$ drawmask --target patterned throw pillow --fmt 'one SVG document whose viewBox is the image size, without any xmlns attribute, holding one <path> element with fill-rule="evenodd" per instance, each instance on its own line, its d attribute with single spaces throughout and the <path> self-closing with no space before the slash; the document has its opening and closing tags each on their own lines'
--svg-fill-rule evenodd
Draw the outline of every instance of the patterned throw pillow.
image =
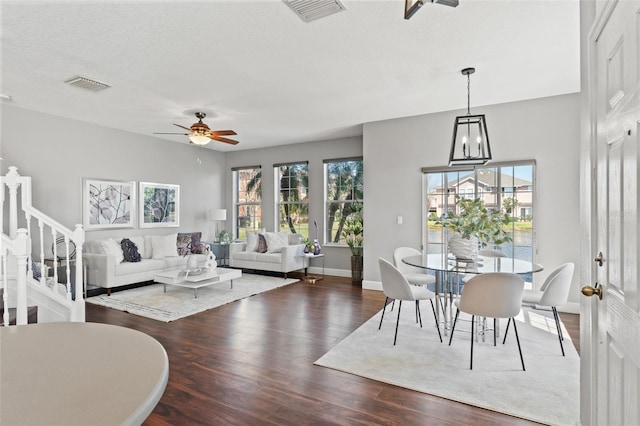
<svg viewBox="0 0 640 426">
<path fill-rule="evenodd" d="M 121 241 L 121 247 L 123 254 L 125 262 L 141 262 L 141 256 L 138 250 L 137 246 L 134 242 L 127 238 L 123 238 Z"/>
<path fill-rule="evenodd" d="M 204 253 L 204 247 L 201 242 L 201 232 L 195 232 L 191 233 L 178 233 L 177 242 L 177 248 L 179 256 L 185 256 L 189 254 L 200 254 Z"/>
<path fill-rule="evenodd" d="M 268 253 L 281 253 L 283 248 L 288 245 L 288 233 L 272 232 L 266 232 L 265 236 L 268 247 Z"/>
<path fill-rule="evenodd" d="M 267 245 L 267 241 L 264 234 L 260 233 L 259 235 L 258 233 L 258 243 L 256 251 L 260 253 L 266 253 L 268 248 Z"/>
<path fill-rule="evenodd" d="M 32 275 L 35 280 L 40 280 L 41 276 L 41 271 L 38 265 L 32 260 Z"/>
</svg>

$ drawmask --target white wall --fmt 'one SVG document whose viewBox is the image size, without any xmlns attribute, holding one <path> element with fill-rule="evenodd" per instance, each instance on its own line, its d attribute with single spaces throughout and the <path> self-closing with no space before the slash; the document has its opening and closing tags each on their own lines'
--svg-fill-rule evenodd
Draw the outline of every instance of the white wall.
<svg viewBox="0 0 640 426">
<path fill-rule="evenodd" d="M 213 233 L 213 225 L 207 221 L 207 213 L 209 209 L 222 207 L 223 195 L 220 189 L 226 187 L 223 174 L 225 155 L 209 149 L 174 143 L 156 138 L 98 126 L 2 104 L 0 137 L 2 157 L 2 174 L 6 173 L 8 166 L 17 166 L 20 175 L 32 177 L 33 199 L 34 206 L 73 230 L 74 225 L 82 222 L 82 181 L 83 177 L 176 184 L 180 185 L 180 228 L 125 229 L 87 232 L 87 240 L 106 236 L 114 236 L 157 233 L 167 234 L 180 231 L 202 231 L 205 238 Z"/>
<path fill-rule="evenodd" d="M 353 157 L 362 155 L 362 137 L 357 137 L 296 144 L 227 153 L 226 176 L 226 182 L 232 182 L 232 175 L 231 168 L 236 167 L 261 165 L 262 169 L 263 226 L 272 231 L 276 228 L 275 204 L 275 195 L 273 165 L 279 163 L 309 161 L 309 192 L 310 196 L 309 217 L 311 224 L 315 219 L 318 223 L 320 240 L 322 245 L 324 230 L 324 169 L 323 160 L 330 159 Z M 350 276 L 350 250 L 346 247 L 324 246 L 322 250 L 325 255 L 325 273 L 335 275 Z M 233 207 L 233 196 L 230 183 L 226 191 L 225 205 Z M 226 229 L 231 233 L 232 226 L 231 211 L 229 209 Z M 314 261 L 312 267 L 319 267 L 322 262 Z M 314 234 L 314 229 L 310 229 L 310 235 Z"/>
<path fill-rule="evenodd" d="M 537 195 L 535 209 L 535 218 L 537 245 L 535 261 L 545 266 L 545 271 L 534 275 L 537 284 L 553 269 L 564 262 L 573 261 L 579 270 L 580 251 L 579 204 L 579 170 L 580 94 L 566 95 L 504 104 L 472 108 L 472 113 L 485 113 L 494 161 L 533 159 L 537 160 Z M 463 115 L 464 111 L 451 111 L 364 124 L 363 147 L 365 162 L 365 243 L 364 288 L 380 288 L 377 257 L 391 259 L 393 250 L 397 246 L 421 247 L 421 167 L 447 166 L 455 115 Z M 579 292 L 578 278 L 576 273 L 570 298 L 571 302 L 578 302 Z M 403 215 L 403 225 L 397 225 L 397 215 Z"/>
</svg>

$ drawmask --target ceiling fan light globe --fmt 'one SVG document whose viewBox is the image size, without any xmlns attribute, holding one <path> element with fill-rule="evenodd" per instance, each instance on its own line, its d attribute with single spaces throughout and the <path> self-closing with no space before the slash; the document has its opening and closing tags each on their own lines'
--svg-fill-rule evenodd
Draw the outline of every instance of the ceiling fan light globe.
<svg viewBox="0 0 640 426">
<path fill-rule="evenodd" d="M 204 145 L 208 144 L 211 140 L 208 136 L 197 134 L 191 134 L 193 135 L 189 135 L 189 139 L 193 144 L 200 145 Z"/>
</svg>

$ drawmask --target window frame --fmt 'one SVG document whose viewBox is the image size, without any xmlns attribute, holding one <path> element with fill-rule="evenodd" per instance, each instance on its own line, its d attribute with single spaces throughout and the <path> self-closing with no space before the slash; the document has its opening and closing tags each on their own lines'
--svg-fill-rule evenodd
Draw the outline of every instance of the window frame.
<svg viewBox="0 0 640 426">
<path fill-rule="evenodd" d="M 474 195 L 482 194 L 496 197 L 494 205 L 502 209 L 504 199 L 518 194 L 531 193 L 531 200 L 530 205 L 518 206 L 512 210 L 511 215 L 516 219 L 527 220 L 520 215 L 521 209 L 527 209 L 531 218 L 531 243 L 526 245 L 517 245 L 515 241 L 511 245 L 509 255 L 514 255 L 518 247 L 530 247 L 531 253 L 530 261 L 535 263 L 536 251 L 536 227 L 537 165 L 535 160 L 519 160 L 521 161 L 499 162 L 491 163 L 481 166 L 455 167 L 428 167 L 422 168 L 422 237 L 423 251 L 428 254 L 431 248 L 440 245 L 440 250 L 446 250 L 446 233 L 442 237 L 442 241 L 429 241 L 429 215 L 433 215 L 434 208 L 428 205 L 433 203 L 433 198 L 439 196 L 444 197 L 443 212 L 451 206 L 450 198 L 454 195 L 463 195 L 457 185 L 455 191 L 451 191 L 447 179 L 448 174 L 457 173 L 457 179 L 468 173 L 473 173 L 474 185 Z M 531 180 L 530 184 L 521 188 L 520 192 L 513 186 L 509 187 L 512 191 L 506 192 L 502 181 L 505 167 L 514 169 L 523 166 L 531 166 Z M 496 181 L 483 188 L 478 187 L 478 173 L 483 170 L 489 170 L 497 168 Z M 444 177 L 442 183 L 442 193 L 434 195 L 429 192 L 429 174 L 436 174 L 441 173 Z M 515 224 L 517 220 L 512 221 L 511 235 L 515 233 Z"/>
<path fill-rule="evenodd" d="M 274 219 L 275 220 L 274 229 L 278 232 L 294 232 L 309 238 L 310 228 L 310 221 L 309 202 L 310 197 L 309 186 L 309 166 L 308 161 L 295 161 L 297 162 L 279 163 L 273 165 L 274 171 L 274 197 L 275 201 L 274 206 L 275 210 Z M 282 201 L 281 196 L 283 193 L 281 185 L 282 181 L 281 168 L 286 167 L 293 167 L 303 166 L 304 172 L 299 178 L 301 178 L 297 183 L 297 191 L 300 198 L 294 201 Z M 281 228 L 281 223 L 286 223 L 287 219 L 281 220 L 281 207 L 287 205 L 291 214 L 292 211 L 291 206 L 298 206 L 300 211 L 306 212 L 306 219 L 307 225 L 305 230 L 303 222 L 298 225 L 294 224 L 293 221 L 288 221 L 288 225 L 286 229 Z M 289 188 L 290 193 L 293 188 Z M 290 228 L 293 224 L 293 230 Z"/>
<path fill-rule="evenodd" d="M 324 205 L 323 213 L 325 230 L 323 240 L 323 245 L 328 246 L 342 246 L 346 247 L 347 245 L 341 232 L 339 232 L 337 242 L 331 240 L 333 223 L 330 217 L 330 205 L 338 203 L 341 204 L 347 203 L 349 204 L 360 205 L 359 210 L 362 211 L 364 204 L 364 164 L 363 157 L 348 157 L 346 158 L 329 159 L 323 160 L 324 188 L 324 193 L 323 197 Z M 329 200 L 329 187 L 330 183 L 329 168 L 331 164 L 338 164 L 341 163 L 359 163 L 359 167 L 356 164 L 356 170 L 358 167 L 361 175 L 359 186 L 361 187 L 360 192 L 361 197 L 350 200 Z M 357 194 L 358 190 L 354 185 L 352 181 L 349 191 L 353 194 Z M 355 186 L 357 186 L 358 182 L 355 182 Z"/>
<path fill-rule="evenodd" d="M 254 223 L 253 229 L 257 230 L 261 229 L 263 221 L 262 214 L 263 203 L 262 192 L 262 167 L 258 165 L 256 166 L 250 166 L 236 167 L 232 168 L 233 194 L 233 222 L 234 226 L 232 231 L 234 239 L 243 239 L 242 230 L 248 228 L 245 226 L 240 226 L 240 209 L 244 206 L 248 212 L 254 207 L 259 213 L 253 216 L 252 223 Z M 248 201 L 240 201 L 241 183 L 241 173 L 248 170 L 254 170 L 256 175 L 260 174 L 260 180 L 255 192 L 257 193 L 256 200 Z M 246 239 L 246 234 L 243 238 Z M 245 193 L 247 192 L 245 188 Z"/>
</svg>

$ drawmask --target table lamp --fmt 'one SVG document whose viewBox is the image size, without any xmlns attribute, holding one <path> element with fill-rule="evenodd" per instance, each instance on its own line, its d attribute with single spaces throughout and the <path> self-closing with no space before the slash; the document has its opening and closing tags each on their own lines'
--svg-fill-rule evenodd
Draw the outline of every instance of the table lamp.
<svg viewBox="0 0 640 426">
<path fill-rule="evenodd" d="M 209 211 L 210 215 L 210 220 L 214 222 L 215 222 L 215 231 L 214 240 L 216 241 L 218 240 L 219 232 L 220 232 L 219 227 L 219 222 L 223 222 L 226 221 L 226 209 L 213 209 Z"/>
</svg>

